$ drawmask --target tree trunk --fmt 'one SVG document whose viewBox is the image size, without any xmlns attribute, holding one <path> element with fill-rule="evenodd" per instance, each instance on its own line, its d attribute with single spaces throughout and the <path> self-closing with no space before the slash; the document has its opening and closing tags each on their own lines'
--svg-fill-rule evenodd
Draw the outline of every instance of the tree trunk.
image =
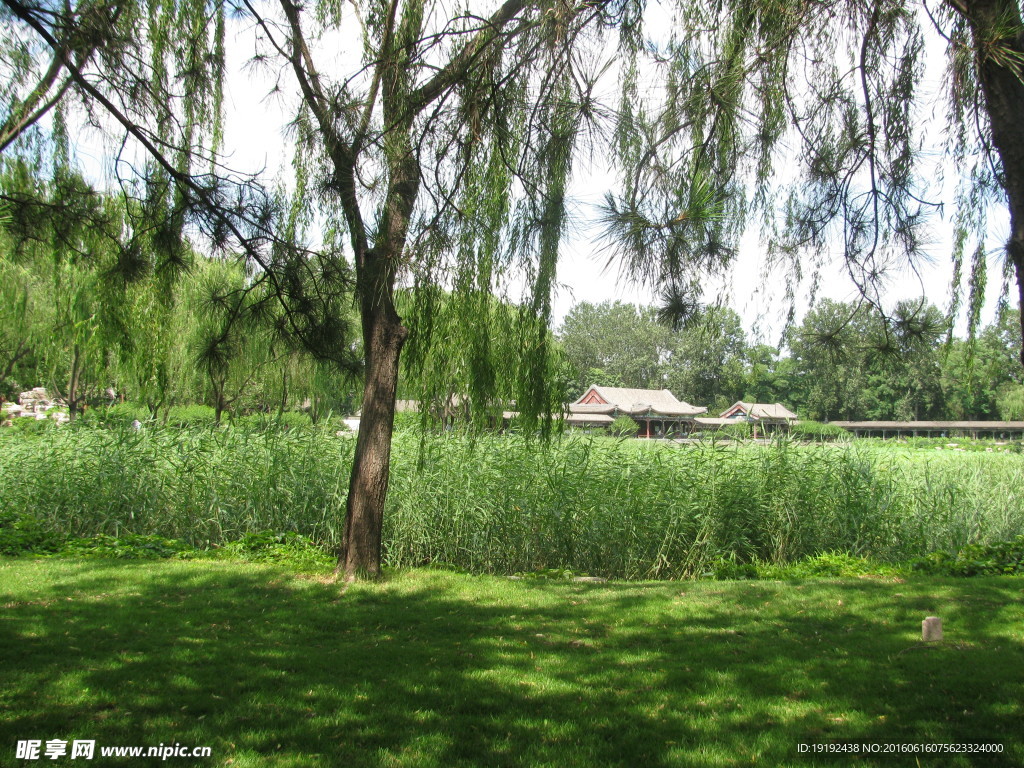
<svg viewBox="0 0 1024 768">
<path fill-rule="evenodd" d="M 69 421 L 73 421 L 77 418 L 80 407 L 79 389 L 82 370 L 82 357 L 79 346 L 76 343 L 73 348 L 67 395 L 67 400 L 69 411 Z"/>
<path fill-rule="evenodd" d="M 159 399 L 151 400 L 147 400 L 147 407 L 150 413 L 151 420 L 154 424 L 157 423 L 160 409 L 164 406 L 165 400 L 167 398 L 161 397 Z M 165 410 L 165 417 L 164 422 L 166 423 L 168 413 Z"/>
<path fill-rule="evenodd" d="M 360 577 L 376 577 L 380 574 L 382 550 L 381 546 L 383 517 L 389 482 L 390 458 L 396 400 L 400 353 L 408 333 L 392 305 L 390 289 L 382 294 L 365 290 L 361 305 L 365 368 L 365 380 L 362 410 L 350 480 L 343 542 L 336 571 L 350 581 Z"/>
<path fill-rule="evenodd" d="M 1024 310 L 1024 122 L 1021 118 L 1021 107 L 1024 103 L 1024 83 L 1017 72 L 1006 66 L 1006 62 L 1024 54 L 1024 30 L 1020 13 L 1015 0 L 969 0 L 958 7 L 971 25 L 983 93 L 994 145 L 1001 161 L 1010 216 L 1010 235 L 1007 245 L 1007 257 L 1013 265 L 1017 281 L 1019 307 Z M 1024 336 L 1024 311 L 1021 315 L 1021 331 Z M 1020 359 L 1024 365 L 1024 348 Z"/>
<path fill-rule="evenodd" d="M 282 419 L 287 406 L 288 396 L 287 369 L 285 368 L 282 372 L 282 382 L 281 399 L 279 405 L 277 417 L 279 421 Z"/>
<path fill-rule="evenodd" d="M 20 360 L 31 352 L 31 347 L 27 346 L 26 342 L 23 340 L 18 342 L 18 345 L 9 358 L 0 374 L 0 384 L 3 384 L 13 372 L 15 367 Z"/>
<path fill-rule="evenodd" d="M 350 581 L 362 576 L 377 577 L 381 569 L 383 519 L 389 483 L 390 458 L 401 350 L 408 335 L 394 304 L 394 288 L 399 264 L 404 255 L 408 231 L 421 180 L 419 161 L 410 138 L 413 118 L 423 106 L 410 103 L 404 48 L 386 41 L 384 61 L 378 62 L 384 123 L 390 127 L 384 143 L 388 169 L 388 188 L 377 220 L 372 247 L 358 207 L 354 158 L 358 152 L 332 151 L 338 175 L 342 204 L 351 231 L 364 350 L 365 378 L 362 412 L 350 480 L 343 542 L 336 571 Z"/>
<path fill-rule="evenodd" d="M 215 377 L 211 377 L 211 382 L 214 390 L 215 414 L 215 426 L 220 426 L 223 414 L 227 406 L 225 396 L 226 380 Z"/>
</svg>

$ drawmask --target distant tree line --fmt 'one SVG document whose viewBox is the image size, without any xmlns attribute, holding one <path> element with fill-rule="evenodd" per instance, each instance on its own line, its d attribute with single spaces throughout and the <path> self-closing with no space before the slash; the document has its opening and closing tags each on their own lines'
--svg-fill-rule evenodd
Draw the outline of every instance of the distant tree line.
<svg viewBox="0 0 1024 768">
<path fill-rule="evenodd" d="M 11 162 L 0 180 L 0 189 L 8 197 L 30 185 L 38 207 L 25 221 L 8 212 L 0 233 L 0 397 L 16 402 L 19 392 L 40 385 L 67 402 L 73 419 L 86 406 L 126 400 L 148 407 L 152 419 L 163 419 L 174 405 L 208 404 L 216 410 L 216 420 L 240 411 L 280 412 L 306 406 L 315 418 L 324 411 L 352 411 L 356 386 L 338 376 L 336 370 L 315 360 L 289 337 L 284 314 L 266 290 L 258 290 L 240 260 L 209 259 L 183 240 L 170 261 L 164 250 L 139 238 L 132 238 L 131 210 L 94 190 L 78 176 L 49 179 Z M 67 200 L 76 200 L 82 211 L 65 211 Z M 59 215 L 40 216 L 49 207 Z"/>
<path fill-rule="evenodd" d="M 1024 371 L 1020 363 L 1019 311 L 1007 309 L 970 339 L 951 335 L 947 318 L 939 309 L 923 300 L 901 302 L 885 317 L 870 305 L 822 300 L 799 323 L 787 330 L 779 347 L 750 342 L 735 310 L 716 306 L 699 308 L 676 330 L 660 322 L 657 309 L 619 302 L 579 303 L 567 315 L 557 333 L 564 355 L 564 376 L 568 397 L 575 400 L 590 384 L 667 390 L 689 403 L 708 406 L 713 415 L 739 399 L 756 402 L 781 402 L 807 420 L 949 420 L 1024 419 Z"/>
</svg>

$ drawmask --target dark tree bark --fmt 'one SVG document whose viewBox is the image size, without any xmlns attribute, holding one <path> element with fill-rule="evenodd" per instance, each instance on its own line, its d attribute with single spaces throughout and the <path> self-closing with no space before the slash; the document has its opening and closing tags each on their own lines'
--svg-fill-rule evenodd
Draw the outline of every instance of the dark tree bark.
<svg viewBox="0 0 1024 768">
<path fill-rule="evenodd" d="M 278 412 L 277 416 L 280 421 L 283 417 L 283 415 L 287 408 L 288 398 L 288 381 L 287 370 L 286 368 L 282 370 L 282 390 L 281 399 L 279 403 Z"/>
<path fill-rule="evenodd" d="M 228 406 L 225 395 L 226 383 L 226 375 L 222 376 L 215 376 L 211 374 L 210 378 L 214 396 L 215 418 L 215 425 L 220 426 L 223 414 Z"/>
<path fill-rule="evenodd" d="M 1016 0 L 951 0 L 951 5 L 968 20 L 971 26 L 986 110 L 989 118 L 993 143 L 1002 164 L 1002 184 L 1006 192 L 1010 217 L 1010 235 L 1006 246 L 1007 256 L 1014 267 L 1017 282 L 1019 307 L 1024 310 L 1024 120 L 1024 71 L 1020 63 L 1024 54 L 1024 26 Z M 1024 335 L 1024 311 L 1020 315 Z M 1024 365 L 1024 350 L 1020 359 Z"/>
<path fill-rule="evenodd" d="M 75 344 L 73 348 L 71 366 L 69 376 L 67 395 L 66 399 L 69 407 L 69 421 L 74 421 L 79 414 L 81 405 L 80 389 L 82 370 L 84 362 L 79 345 Z"/>
<path fill-rule="evenodd" d="M 11 354 L 0 373 L 0 384 L 3 384 L 12 374 L 18 362 L 23 358 L 32 352 L 32 348 L 23 340 L 19 340 L 17 346 Z"/>
<path fill-rule="evenodd" d="M 343 543 L 337 567 L 347 580 L 366 576 L 375 577 L 380 574 L 382 551 L 382 525 L 389 483 L 390 458 L 394 419 L 400 354 L 408 332 L 394 308 L 389 290 L 382 284 L 386 291 L 379 299 L 371 294 L 363 296 L 360 304 L 366 362 L 363 405 L 351 475 L 347 503 Z"/>
<path fill-rule="evenodd" d="M 390 181 L 374 248 L 361 249 L 366 240 L 355 235 L 357 289 L 364 346 L 365 376 L 363 403 L 347 501 L 344 536 L 336 571 L 350 581 L 360 577 L 380 575 L 382 555 L 382 527 L 389 483 L 390 460 L 401 350 L 409 333 L 394 306 L 394 290 L 398 264 L 405 250 L 409 226 L 421 178 L 418 164 L 409 142 L 408 123 L 397 128 L 393 137 L 396 149 L 389 159 Z"/>
</svg>

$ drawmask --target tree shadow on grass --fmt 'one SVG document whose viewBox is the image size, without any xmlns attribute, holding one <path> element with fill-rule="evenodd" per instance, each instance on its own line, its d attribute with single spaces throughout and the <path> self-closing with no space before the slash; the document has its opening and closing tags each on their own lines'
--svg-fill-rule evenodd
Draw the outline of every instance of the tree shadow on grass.
<svg viewBox="0 0 1024 768">
<path fill-rule="evenodd" d="M 31 595 L 2 594 L 0 700 L 9 714 L 0 723 L 0 765 L 12 764 L 17 739 L 95 739 L 98 745 L 184 744 L 213 747 L 212 764 L 294 766 L 557 766 L 866 765 L 1018 765 L 1024 763 L 1020 737 L 1024 645 L 1019 630 L 1024 614 L 1019 581 L 939 582 L 900 585 L 872 583 L 604 585 L 514 582 L 421 572 L 339 593 L 339 586 L 298 579 L 263 568 L 187 563 L 88 563 L 66 564 L 44 576 Z M 801 754 L 798 744 L 855 743 L 1003 743 L 1003 755 L 890 755 L 871 758 Z M 919 643 L 920 619 L 931 612 L 945 617 L 948 643 L 926 646 Z"/>
</svg>

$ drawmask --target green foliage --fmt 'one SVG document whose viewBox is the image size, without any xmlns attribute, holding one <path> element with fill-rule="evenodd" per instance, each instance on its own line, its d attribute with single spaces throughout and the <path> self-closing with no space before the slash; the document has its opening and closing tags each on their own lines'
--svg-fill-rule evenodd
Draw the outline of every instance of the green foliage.
<svg viewBox="0 0 1024 768">
<path fill-rule="evenodd" d="M 734 553 L 729 556 L 719 556 L 706 564 L 707 569 L 700 576 L 717 580 L 738 580 L 757 579 L 759 575 L 758 564 L 738 561 Z"/>
<path fill-rule="evenodd" d="M 914 570 L 935 575 L 968 576 L 1019 575 L 1024 574 L 1024 534 L 1010 540 L 984 544 L 972 544 L 961 549 L 954 555 L 942 550 L 932 552 L 915 560 L 912 564 Z"/>
<path fill-rule="evenodd" d="M 1019 349 L 1019 313 L 1007 309 L 972 342 L 956 338 L 946 341 L 946 320 L 936 308 L 921 301 L 899 302 L 887 318 L 870 306 L 824 300 L 806 315 L 802 323 L 789 329 L 783 351 L 764 345 L 748 346 L 736 314 L 722 308 L 693 308 L 687 323 L 675 331 L 655 323 L 655 311 L 621 303 L 579 304 L 568 314 L 559 334 L 575 396 L 593 383 L 616 386 L 668 388 L 686 400 L 716 410 L 739 399 L 751 402 L 780 402 L 815 419 L 886 420 L 930 420 L 1012 419 L 1019 410 L 1024 371 L 1015 355 Z M 842 439 L 841 433 L 808 426 L 795 431 L 810 439 Z"/>
<path fill-rule="evenodd" d="M 49 418 L 43 419 L 38 419 L 30 417 L 19 417 L 11 420 L 11 429 L 23 434 L 31 435 L 45 432 L 56 427 L 54 420 Z"/>
<path fill-rule="evenodd" d="M 754 436 L 755 424 L 738 418 L 735 422 L 725 425 L 718 430 L 718 433 L 733 440 L 743 440 L 750 439 Z"/>
<path fill-rule="evenodd" d="M 996 405 L 999 416 L 1002 420 L 1015 421 L 1024 421 L 1024 385 L 1016 384 L 1004 384 L 998 388 L 996 396 Z"/>
<path fill-rule="evenodd" d="M 614 419 L 607 429 L 610 434 L 617 437 L 637 437 L 639 426 L 633 418 L 623 415 Z"/>
<path fill-rule="evenodd" d="M 837 578 L 901 578 L 907 569 L 901 564 L 883 563 L 870 558 L 851 555 L 845 552 L 828 551 L 814 555 L 810 555 L 791 562 L 773 563 L 755 559 L 750 562 L 739 561 L 735 556 L 721 557 L 711 562 L 703 577 L 724 580 L 758 579 L 763 580 L 791 580 Z"/>
<path fill-rule="evenodd" d="M 335 6 L 286 3 L 287 36 L 267 33 L 282 21 L 249 2 L 236 9 L 255 38 L 240 43 L 261 64 L 284 74 L 272 86 L 293 107 L 295 192 L 291 200 L 214 175 L 220 162 L 227 5 L 127 3 L 117 9 L 68 4 L 35 14 L 11 5 L 3 61 L 4 148 L 55 103 L 50 133 L 17 150 L 24 159 L 52 144 L 50 204 L 94 208 L 85 219 L 108 223 L 103 271 L 61 270 L 96 243 L 77 215 L 59 215 L 43 240 L 57 243 L 61 344 L 53 345 L 46 366 L 68 372 L 66 393 L 73 415 L 85 391 L 102 379 L 114 327 L 104 273 L 131 280 L 187 268 L 186 222 L 224 252 L 238 248 L 249 263 L 211 290 L 198 347 L 216 415 L 244 411 L 247 397 L 265 406 L 276 383 L 260 374 L 301 348 L 351 374 L 357 357 L 345 311 L 355 286 L 370 344 L 383 344 L 382 323 L 404 338 L 392 297 L 399 274 L 424 290 L 407 348 L 431 403 L 461 393 L 475 424 L 494 417 L 510 388 L 529 428 L 562 399 L 550 326 L 558 255 L 571 226 L 569 182 L 586 152 L 608 157 L 616 182 L 600 210 L 608 245 L 630 275 L 666 293 L 669 320 L 687 316 L 701 276 L 727 274 L 748 214 L 761 214 L 773 262 L 791 268 L 787 299 L 805 273 L 816 286 L 833 241 L 840 237 L 848 271 L 868 304 L 878 307 L 892 266 L 921 258 L 928 231 L 930 169 L 916 160 L 927 137 L 917 107 L 924 70 L 924 21 L 907 3 L 745 2 L 673 4 L 670 24 L 652 24 L 642 3 L 506 3 L 497 11 L 422 3 L 354 3 L 363 57 L 352 72 L 322 65 L 320 44 L 340 31 L 344 16 Z M 1003 189 L 1019 209 L 1018 148 L 1005 149 L 980 109 L 997 102 L 993 70 L 1019 81 L 1019 7 L 1009 2 L 998 15 L 969 3 L 952 3 L 928 20 L 950 44 L 952 72 L 946 149 L 963 175 L 957 188 L 954 292 L 960 290 L 965 253 L 975 239 L 967 312 L 973 336 L 984 294 L 987 209 Z M 938 367 L 926 348 L 937 326 L 927 315 L 898 305 L 880 325 L 869 318 L 872 366 L 853 360 L 834 376 L 806 376 L 811 416 L 926 418 L 943 407 Z M 102 106 L 127 132 L 121 153 L 149 152 L 137 179 L 118 179 L 124 192 L 110 216 L 74 168 L 69 117 L 79 112 L 95 123 Z M 127 336 L 154 341 L 152 357 L 124 354 L 120 374 L 154 416 L 167 404 L 176 368 L 170 306 L 154 291 L 131 297 Z M 671 386 L 689 400 L 716 402 L 722 382 L 740 386 L 739 334 L 730 331 L 705 338 Z M 527 283 L 513 318 L 519 341 L 503 356 L 492 343 L 495 296 L 514 290 Z M 842 349 L 842 323 L 816 334 L 828 350 Z M 437 313 L 430 292 L 451 285 L 455 302 Z M 780 156 L 790 163 L 785 190 L 773 168 Z M 808 369 L 824 369 L 806 348 L 794 354 Z M 280 412 L 288 408 L 289 374 L 280 376 Z M 301 245 L 322 231 L 323 251 L 312 254 Z M 990 108 L 989 121 L 1013 121 L 1012 111 Z M 342 254 L 343 238 L 357 266 L 353 277 Z M 606 104 L 599 96 L 610 78 L 616 87 Z M 66 89 L 84 109 L 65 109 Z M 860 373 L 871 383 L 867 394 L 854 386 Z"/>
<path fill-rule="evenodd" d="M 683 400 L 698 405 L 707 406 L 713 411 L 720 411 L 735 402 L 744 392 L 748 366 L 746 361 L 748 350 L 746 336 L 740 317 L 732 308 L 717 306 L 695 308 L 681 328 L 670 336 L 667 356 L 663 358 L 664 386 L 674 392 L 680 393 Z"/>
<path fill-rule="evenodd" d="M 182 539 L 199 548 L 230 542 L 249 532 L 265 530 L 301 530 L 302 534 L 336 545 L 345 507 L 347 476 L 355 441 L 335 435 L 329 427 L 283 429 L 277 425 L 256 429 L 243 426 L 220 430 L 165 428 L 148 422 L 143 429 L 54 429 L 28 441 L 10 430 L 0 430 L 0 470 L 11 473 L 0 478 L 0 509 L 22 516 L 37 516 L 49 530 L 77 538 L 103 534 L 118 537 L 127 533 Z M 59 467 L 59 471 L 38 471 L 41 466 Z"/>
<path fill-rule="evenodd" d="M 64 225 L 50 220 L 45 227 L 25 223 L 13 232 L 0 232 L 0 395 L 13 400 L 20 390 L 42 385 L 74 405 L 73 413 L 88 405 L 95 412 L 110 403 L 110 390 L 144 408 L 126 421 L 166 420 L 170 406 L 180 404 L 170 421 L 183 424 L 179 408 L 202 402 L 230 413 L 269 407 L 286 411 L 307 400 L 334 400 L 339 390 L 339 368 L 315 360 L 288 337 L 280 304 L 249 275 L 242 264 L 200 256 L 188 243 L 126 244 L 86 227 L 80 232 L 64 231 L 55 245 L 53 231 Z M 9 195 L 33 195 L 36 206 L 55 206 L 56 183 L 36 178 L 32 169 L 15 163 L 12 169 L 0 163 L 0 191 Z M 142 212 L 119 210 L 116 197 L 83 190 L 107 217 L 109 230 L 121 227 L 125 216 L 137 223 Z M 173 266 L 160 260 L 171 256 L 165 248 L 175 251 Z M 190 423 L 199 417 L 195 411 L 185 419 Z"/>
<path fill-rule="evenodd" d="M 558 332 L 558 337 L 573 375 L 573 399 L 583 394 L 591 384 L 637 388 L 661 388 L 661 364 L 660 355 L 667 347 L 670 331 L 657 323 L 655 309 L 608 301 L 597 305 L 584 302 L 575 305 L 565 318 Z"/>
<path fill-rule="evenodd" d="M 544 420 L 548 413 L 558 413 L 566 398 L 559 372 L 559 360 L 548 328 L 514 305 L 482 290 L 476 283 L 460 280 L 453 291 L 444 291 L 434 286 L 421 286 L 397 296 L 398 309 L 410 330 L 409 345 L 404 349 L 399 398 L 418 402 L 420 410 L 412 415 L 424 426 L 450 426 L 457 424 L 491 431 L 500 425 L 502 414 L 512 402 L 523 404 L 518 421 L 531 431 L 540 423 L 545 429 L 551 426 Z M 403 426 L 411 419 L 399 413 Z"/>
<path fill-rule="evenodd" d="M 819 420 L 923 420 L 941 418 L 945 410 L 940 347 L 948 326 L 941 312 L 923 300 L 899 302 L 888 319 L 872 306 L 824 300 L 806 315 L 801 325 L 788 331 L 788 343 L 795 371 L 794 384 L 797 391 L 789 400 L 802 413 Z"/>
<path fill-rule="evenodd" d="M 394 429 L 397 431 L 406 431 L 415 432 L 420 430 L 422 425 L 422 419 L 419 413 L 410 411 L 396 413 L 394 417 Z"/>
<path fill-rule="evenodd" d="M 809 420 L 801 420 L 791 425 L 790 430 L 791 436 L 796 439 L 823 441 L 848 441 L 854 438 L 852 433 L 838 426 Z"/>
<path fill-rule="evenodd" d="M 223 547 L 222 553 L 227 556 L 249 562 L 272 563 L 282 565 L 301 572 L 318 572 L 328 570 L 334 566 L 336 558 L 309 538 L 292 531 L 279 533 L 267 530 L 263 531 L 247 533 L 238 540 L 230 542 Z"/>
<path fill-rule="evenodd" d="M 88 428 L 101 425 L 111 427 L 126 429 L 130 427 L 134 421 L 138 421 L 142 424 L 147 424 L 150 420 L 150 414 L 147 408 L 128 402 L 87 409 L 77 422 L 80 426 Z"/>
<path fill-rule="evenodd" d="M 0 507 L 0 555 L 46 554 L 58 551 L 65 538 L 37 517 Z"/>
<path fill-rule="evenodd" d="M 686 401 L 700 405 L 724 406 L 738 399 L 744 389 L 746 341 L 739 315 L 730 309 L 719 307 L 695 307 L 680 328 L 671 328 L 659 322 L 657 309 L 616 302 L 579 303 L 568 313 L 558 333 L 573 380 L 573 397 L 579 397 L 591 384 L 646 389 L 669 389 Z"/>
<path fill-rule="evenodd" d="M 901 567 L 888 563 L 881 563 L 866 557 L 854 556 L 848 553 L 832 551 L 810 556 L 789 564 L 765 565 L 758 569 L 760 578 L 775 579 L 834 578 L 850 578 L 871 576 L 876 577 L 898 577 L 902 572 Z"/>
<path fill-rule="evenodd" d="M 1023 445 L 1019 442 L 1008 442 L 985 439 L 975 439 L 959 435 L 946 437 L 912 437 L 900 438 L 900 442 L 912 448 L 919 449 L 927 449 L 960 453 L 966 452 L 1007 453 L 1021 453 Z M 858 438 L 866 444 L 877 443 L 883 445 L 885 441 L 879 438 Z"/>
<path fill-rule="evenodd" d="M 171 539 L 155 535 L 145 535 L 125 533 L 117 536 L 98 534 L 85 538 L 73 538 L 66 541 L 60 549 L 60 554 L 64 556 L 127 559 L 163 559 L 183 556 L 194 551 L 193 547 L 179 539 Z"/>
<path fill-rule="evenodd" d="M 304 412 L 287 411 L 283 413 L 273 414 L 255 413 L 236 417 L 231 421 L 232 426 L 256 430 L 295 429 L 313 428 L 313 423 L 309 414 Z M 321 425 L 325 428 L 339 429 L 337 421 L 332 422 Z M 345 428 L 343 423 L 340 428 Z"/>
<path fill-rule="evenodd" d="M 772 570 L 822 555 L 822 563 L 840 562 L 829 552 L 891 565 L 938 550 L 959 551 L 969 544 L 998 542 L 1015 536 L 1022 526 L 1019 454 L 920 450 L 860 441 L 850 445 L 800 445 L 782 440 L 765 446 L 719 442 L 683 446 L 595 437 L 564 437 L 546 448 L 521 436 L 397 431 L 384 540 L 385 564 L 396 568 L 441 562 L 468 572 L 529 573 L 554 569 L 618 578 L 698 577 L 708 572 L 731 578 L 753 576 L 790 578 Z M 28 535 L 43 549 L 53 539 L 138 535 L 180 540 L 201 550 L 243 540 L 237 547 L 255 556 L 264 546 L 305 545 L 298 534 L 329 551 L 338 547 L 354 440 L 335 436 L 333 429 L 235 426 L 220 430 L 147 427 L 143 430 L 57 429 L 29 439 L 10 430 L 0 431 L 0 509 L 12 520 L 32 520 Z M 62 467 L 60 472 L 38 472 L 41 465 Z M 815 566 L 807 565 L 792 576 L 809 575 Z"/>
<path fill-rule="evenodd" d="M 173 406 L 169 409 L 166 420 L 167 425 L 181 428 L 204 427 L 213 427 L 216 423 L 216 413 L 214 408 L 206 405 L 192 405 L 188 406 Z"/>
<path fill-rule="evenodd" d="M 275 563 L 299 572 L 323 572 L 334 565 L 334 557 L 307 537 L 293 532 L 279 533 L 263 531 L 249 533 L 219 548 L 199 550 L 185 541 L 152 534 L 121 533 L 117 535 L 95 534 L 85 537 L 67 538 L 64 534 L 47 527 L 38 518 L 17 516 L 9 512 L 0 512 L 0 555 L 10 556 L 43 555 L 80 558 L 134 559 L 203 558 L 229 558 L 250 562 Z"/>
</svg>

